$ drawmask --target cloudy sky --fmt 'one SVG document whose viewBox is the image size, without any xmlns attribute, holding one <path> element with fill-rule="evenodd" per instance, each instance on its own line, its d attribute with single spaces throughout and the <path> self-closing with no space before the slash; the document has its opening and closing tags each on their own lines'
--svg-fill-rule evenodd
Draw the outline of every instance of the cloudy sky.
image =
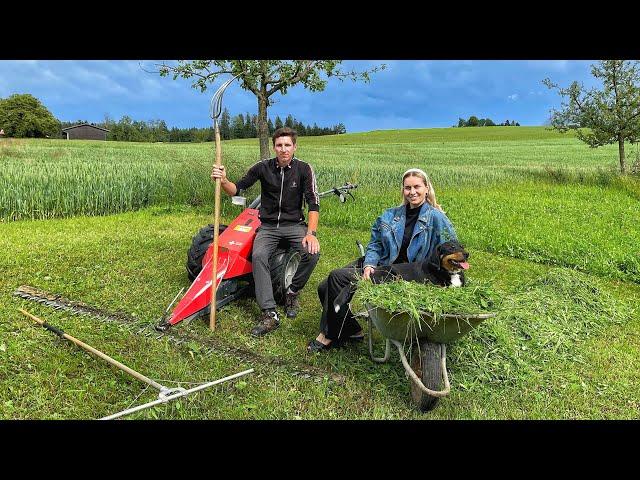
<svg viewBox="0 0 640 480">
<path fill-rule="evenodd" d="M 331 80 L 324 92 L 311 93 L 300 86 L 290 89 L 286 96 L 275 95 L 275 104 L 268 109 L 270 118 L 280 115 L 283 120 L 289 114 L 306 124 L 316 123 L 320 126 L 332 126 L 341 122 L 351 132 L 391 129 L 446 127 L 456 124 L 459 117 L 467 118 L 471 115 L 490 118 L 497 123 L 514 119 L 522 125 L 543 125 L 548 118 L 550 109 L 560 105 L 560 97 L 540 82 L 547 77 L 565 87 L 574 79 L 589 86 L 595 85 L 589 66 L 595 61 L 551 60 L 427 60 L 347 60 L 343 65 L 345 69 L 363 70 L 384 63 L 387 69 L 373 75 L 370 83 Z M 135 120 L 165 120 L 169 127 L 203 127 L 211 125 L 209 106 L 211 98 L 221 80 L 203 94 L 192 88 L 189 80 L 175 80 L 144 71 L 153 69 L 159 61 L 116 60 L 0 60 L 0 99 L 15 93 L 29 93 L 38 98 L 61 121 L 87 120 L 100 123 L 107 114 L 116 121 L 126 114 Z M 234 83 L 225 92 L 224 105 L 232 115 L 257 112 L 257 102 L 254 96 Z"/>
</svg>

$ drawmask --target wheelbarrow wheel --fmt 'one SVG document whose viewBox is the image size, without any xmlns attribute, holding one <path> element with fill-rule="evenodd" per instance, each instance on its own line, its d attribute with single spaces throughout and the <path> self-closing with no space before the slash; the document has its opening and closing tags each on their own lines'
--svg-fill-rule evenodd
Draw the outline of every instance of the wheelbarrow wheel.
<svg viewBox="0 0 640 480">
<path fill-rule="evenodd" d="M 192 243 L 187 253 L 187 258 L 186 267 L 188 279 L 192 282 L 199 274 L 203 267 L 202 263 L 206 253 L 213 240 L 213 234 L 214 226 L 212 223 L 201 228 L 197 234 L 192 239 Z M 227 227 L 227 225 L 220 224 L 219 227 L 219 236 Z"/>
<path fill-rule="evenodd" d="M 441 344 L 425 341 L 420 344 L 420 349 L 414 348 L 410 364 L 412 369 L 428 389 L 437 391 L 441 389 L 443 374 L 441 364 Z M 411 395 L 412 399 L 422 412 L 426 412 L 432 410 L 437 404 L 440 398 L 429 395 L 421 390 L 414 381 L 411 381 Z"/>
</svg>

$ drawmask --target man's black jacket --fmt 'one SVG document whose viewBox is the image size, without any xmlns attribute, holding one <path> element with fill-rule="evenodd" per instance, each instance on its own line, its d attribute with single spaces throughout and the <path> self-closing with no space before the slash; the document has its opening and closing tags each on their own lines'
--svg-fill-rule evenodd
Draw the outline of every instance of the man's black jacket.
<svg viewBox="0 0 640 480">
<path fill-rule="evenodd" d="M 236 183 L 238 192 L 248 189 L 259 179 L 261 184 L 261 205 L 259 211 L 259 216 L 262 223 L 276 224 L 297 223 L 304 221 L 304 215 L 302 210 L 303 198 L 305 199 L 310 211 L 319 211 L 319 198 L 315 175 L 312 168 L 309 164 L 294 157 L 287 167 L 278 167 L 276 158 L 263 160 L 252 166 L 244 177 Z"/>
</svg>

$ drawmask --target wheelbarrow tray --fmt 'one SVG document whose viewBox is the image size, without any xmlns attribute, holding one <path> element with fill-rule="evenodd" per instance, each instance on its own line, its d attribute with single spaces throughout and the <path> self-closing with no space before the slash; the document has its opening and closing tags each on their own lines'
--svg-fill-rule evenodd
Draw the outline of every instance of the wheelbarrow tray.
<svg viewBox="0 0 640 480">
<path fill-rule="evenodd" d="M 436 316 L 430 313 L 423 313 L 420 318 L 420 322 L 414 322 L 408 313 L 394 313 L 379 307 L 367 305 L 369 316 L 375 326 L 384 337 L 401 342 L 409 338 L 416 338 L 436 343 L 449 343 L 460 338 L 488 318 L 494 317 L 496 313 L 463 314 L 445 313 Z"/>
</svg>

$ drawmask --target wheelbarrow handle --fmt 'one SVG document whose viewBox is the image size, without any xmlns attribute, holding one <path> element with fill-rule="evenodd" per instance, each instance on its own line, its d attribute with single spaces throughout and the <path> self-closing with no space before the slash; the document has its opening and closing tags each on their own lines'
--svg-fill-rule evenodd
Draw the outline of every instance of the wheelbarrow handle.
<svg viewBox="0 0 640 480">
<path fill-rule="evenodd" d="M 445 389 L 438 391 L 428 389 L 418 377 L 410 366 L 406 358 L 402 344 L 396 340 L 388 339 L 388 341 L 391 341 L 398 349 L 402 363 L 406 371 L 412 380 L 422 391 L 431 396 L 436 397 L 443 397 L 448 395 L 450 391 L 450 385 L 446 367 L 446 348 L 445 344 L 441 343 L 441 364 Z"/>
</svg>

